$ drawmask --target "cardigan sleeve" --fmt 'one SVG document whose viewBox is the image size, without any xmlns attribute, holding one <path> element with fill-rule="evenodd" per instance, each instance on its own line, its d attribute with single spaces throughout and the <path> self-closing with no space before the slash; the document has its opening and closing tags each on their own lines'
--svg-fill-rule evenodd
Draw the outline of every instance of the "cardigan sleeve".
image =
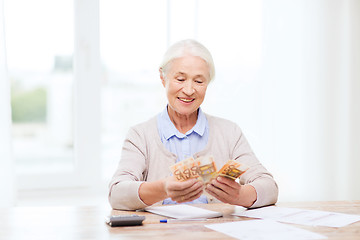
<svg viewBox="0 0 360 240">
<path fill-rule="evenodd" d="M 234 131 L 235 135 L 234 142 L 231 144 L 234 146 L 232 155 L 234 159 L 242 163 L 246 164 L 249 168 L 240 178 L 240 184 L 249 184 L 255 188 L 257 195 L 257 199 L 251 207 L 252 208 L 275 204 L 277 200 L 278 196 L 278 187 L 272 175 L 268 171 L 259 161 L 251 149 L 251 148 L 240 128 L 235 124 L 233 131 Z"/>
<path fill-rule="evenodd" d="M 133 128 L 131 128 L 128 133 L 123 145 L 121 157 L 118 167 L 111 180 L 109 187 L 109 202 L 113 209 L 132 210 L 143 208 L 147 206 L 140 198 L 138 192 L 140 185 L 145 181 L 146 169 L 146 146 L 145 141 L 140 132 Z"/>
</svg>

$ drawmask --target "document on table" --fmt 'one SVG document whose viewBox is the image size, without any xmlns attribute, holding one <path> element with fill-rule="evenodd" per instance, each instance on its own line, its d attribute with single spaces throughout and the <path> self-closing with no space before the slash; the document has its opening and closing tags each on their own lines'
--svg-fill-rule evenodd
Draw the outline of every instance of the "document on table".
<svg viewBox="0 0 360 240">
<path fill-rule="evenodd" d="M 308 210 L 293 208 L 286 208 L 282 207 L 270 206 L 256 209 L 248 210 L 241 213 L 232 214 L 238 216 L 242 216 L 254 218 L 267 219 L 273 220 L 281 222 L 298 224 L 314 226 L 342 227 L 358 221 L 360 221 L 360 215 L 355 215 L 339 213 L 322 211 L 312 210 Z"/>
<path fill-rule="evenodd" d="M 326 239 L 327 237 L 322 235 L 298 228 L 292 226 L 269 220 L 251 220 L 247 221 L 240 221 L 225 223 L 204 225 L 208 228 L 222 233 L 223 233 L 232 237 L 244 240 L 267 240 L 267 239 L 271 240 L 275 239 L 280 240 L 285 240 L 292 239 L 290 240 L 311 239 Z"/>
<path fill-rule="evenodd" d="M 179 219 L 187 219 L 206 218 L 210 218 L 221 217 L 222 213 L 209 210 L 184 204 L 177 204 L 175 205 L 170 205 L 154 206 L 146 207 L 145 210 L 152 213 L 168 217 Z"/>
</svg>

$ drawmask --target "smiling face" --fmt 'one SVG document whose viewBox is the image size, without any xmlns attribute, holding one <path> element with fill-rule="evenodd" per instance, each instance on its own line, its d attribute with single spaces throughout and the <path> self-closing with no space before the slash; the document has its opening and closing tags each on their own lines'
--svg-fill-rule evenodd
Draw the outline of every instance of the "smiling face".
<svg viewBox="0 0 360 240">
<path fill-rule="evenodd" d="M 175 115 L 188 118 L 194 115 L 197 116 L 197 110 L 203 102 L 209 81 L 209 66 L 202 58 L 194 56 L 184 56 L 173 60 L 170 62 L 164 75 L 160 74 L 164 88 L 165 86 L 169 107 L 168 112 L 171 119 Z"/>
</svg>

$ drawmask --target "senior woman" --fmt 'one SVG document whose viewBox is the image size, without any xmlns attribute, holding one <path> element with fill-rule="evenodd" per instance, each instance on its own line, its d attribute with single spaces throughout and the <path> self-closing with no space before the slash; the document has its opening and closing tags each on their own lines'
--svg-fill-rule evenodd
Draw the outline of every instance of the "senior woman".
<svg viewBox="0 0 360 240">
<path fill-rule="evenodd" d="M 161 82 L 165 89 L 168 101 L 166 108 L 156 116 L 145 122 L 132 127 L 129 131 L 123 145 L 122 153 L 119 165 L 110 183 L 109 198 L 111 206 L 115 209 L 133 210 L 143 208 L 153 204 L 194 203 L 202 203 L 221 202 L 248 207 L 258 207 L 273 204 L 277 201 L 278 191 L 277 185 L 272 176 L 261 164 L 252 151 L 240 128 L 233 122 L 206 114 L 199 108 L 204 100 L 207 88 L 215 73 L 213 60 L 209 51 L 201 44 L 194 40 L 183 40 L 172 45 L 165 54 L 159 70 Z M 191 156 L 195 158 L 208 155 L 212 155 L 218 168 L 223 166 L 230 158 L 247 165 L 249 169 L 240 177 L 239 182 L 223 177 L 218 177 L 205 186 L 200 180 L 192 179 L 182 182 L 177 182 L 171 174 L 169 167 L 175 163 Z M 204 190 L 208 193 L 204 195 Z"/>
</svg>

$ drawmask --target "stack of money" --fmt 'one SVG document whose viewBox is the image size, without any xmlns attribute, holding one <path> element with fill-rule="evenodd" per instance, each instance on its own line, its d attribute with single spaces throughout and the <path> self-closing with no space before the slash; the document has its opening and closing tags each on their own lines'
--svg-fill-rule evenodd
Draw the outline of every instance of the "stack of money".
<svg viewBox="0 0 360 240">
<path fill-rule="evenodd" d="M 247 171 L 248 168 L 244 165 L 234 160 L 230 160 L 219 170 L 218 175 L 230 178 L 234 180 L 238 178 L 240 176 Z"/>
<path fill-rule="evenodd" d="M 244 165 L 234 160 L 229 160 L 218 172 L 217 170 L 213 156 L 206 156 L 204 157 L 200 157 L 196 159 L 191 157 L 177 163 L 171 166 L 170 169 L 177 181 L 183 181 L 187 180 L 191 178 L 196 178 L 206 183 L 210 182 L 211 179 L 215 178 L 220 175 L 221 176 L 227 177 L 234 180 L 243 174 L 248 168 Z"/>
<path fill-rule="evenodd" d="M 203 181 L 204 183 L 208 183 L 211 179 L 215 178 L 217 174 L 217 170 L 215 162 L 213 157 L 211 156 L 207 156 L 203 157 L 200 157 L 196 159 L 200 162 L 199 165 L 199 179 Z"/>
<path fill-rule="evenodd" d="M 195 158 L 190 157 L 173 165 L 170 167 L 171 171 L 178 181 L 183 181 L 187 180 L 191 178 L 198 178 L 199 176 L 199 169 L 200 161 L 196 160 L 193 159 Z"/>
</svg>

